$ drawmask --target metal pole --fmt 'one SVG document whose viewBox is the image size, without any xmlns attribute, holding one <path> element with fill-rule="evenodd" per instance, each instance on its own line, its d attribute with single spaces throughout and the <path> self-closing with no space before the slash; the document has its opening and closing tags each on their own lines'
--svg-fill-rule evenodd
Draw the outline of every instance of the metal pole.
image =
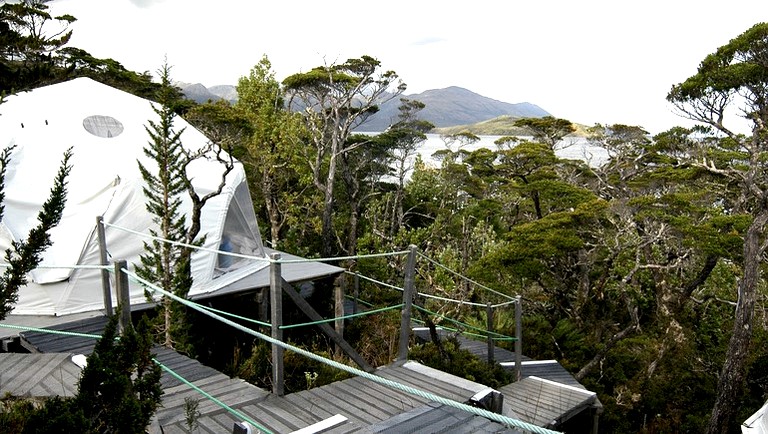
<svg viewBox="0 0 768 434">
<path fill-rule="evenodd" d="M 283 341 L 282 323 L 282 288 L 281 265 L 278 261 L 282 258 L 280 253 L 272 253 L 271 256 L 272 261 L 270 267 L 270 296 L 271 318 L 271 337 L 279 341 Z M 273 393 L 279 396 L 283 396 L 285 392 L 284 385 L 284 348 L 272 343 L 272 387 Z"/>
<path fill-rule="evenodd" d="M 521 295 L 516 297 L 515 310 L 515 338 L 516 336 L 515 345 L 515 365 L 516 381 L 519 381 L 522 377 L 522 373 L 521 371 L 522 365 L 522 316 Z"/>
<path fill-rule="evenodd" d="M 487 325 L 488 333 L 487 340 L 488 352 L 487 357 L 489 365 L 493 365 L 494 361 L 494 342 L 493 335 L 494 331 L 493 320 L 493 307 L 492 303 L 488 302 L 486 307 L 487 319 Z"/>
<path fill-rule="evenodd" d="M 417 247 L 413 245 L 409 246 L 409 252 L 405 269 L 405 276 L 403 300 L 403 307 L 401 313 L 401 326 L 398 350 L 398 361 L 403 361 L 407 360 L 409 342 L 411 330 L 411 314 L 414 291 L 415 261 L 416 257 Z"/>
<path fill-rule="evenodd" d="M 127 262 L 124 260 L 119 260 L 114 263 L 115 270 L 116 290 L 118 301 L 118 306 L 120 315 L 118 321 L 119 329 L 121 333 L 129 327 L 132 327 L 131 316 L 130 291 L 128 278 L 127 274 L 123 272 L 123 270 L 127 271 Z"/>
<path fill-rule="evenodd" d="M 102 268 L 101 272 L 103 291 L 103 296 L 106 315 L 110 317 L 113 315 L 113 308 L 111 292 L 110 278 L 108 270 Z M 106 246 L 105 231 L 103 223 L 103 216 L 96 216 L 96 226 L 100 252 L 100 265 L 108 265 L 107 250 Z"/>
</svg>

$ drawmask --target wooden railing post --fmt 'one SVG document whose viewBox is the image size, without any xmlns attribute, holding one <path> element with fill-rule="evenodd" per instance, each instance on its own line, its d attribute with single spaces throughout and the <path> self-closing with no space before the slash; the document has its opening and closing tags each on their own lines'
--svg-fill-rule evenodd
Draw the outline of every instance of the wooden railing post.
<svg viewBox="0 0 768 434">
<path fill-rule="evenodd" d="M 118 306 L 120 313 L 118 320 L 119 329 L 121 334 L 129 327 L 132 327 L 131 316 L 130 291 L 128 277 L 126 273 L 123 270 L 127 271 L 127 261 L 123 260 L 119 260 L 114 263 L 115 271 L 116 290 L 118 301 Z"/>
<path fill-rule="evenodd" d="M 334 302 L 335 307 L 334 312 L 336 319 L 334 324 L 336 333 L 343 339 L 344 335 L 344 319 L 340 319 L 345 315 L 344 308 L 344 301 L 346 290 L 347 275 L 340 275 L 338 281 L 334 288 Z M 336 343 L 335 348 L 335 354 L 340 357 L 343 352 L 340 346 Z"/>
<path fill-rule="evenodd" d="M 272 261 L 270 265 L 270 298 L 271 320 L 271 337 L 279 341 L 283 341 L 282 320 L 282 286 L 281 265 L 278 261 L 282 258 L 280 253 L 272 253 L 271 256 Z M 283 396 L 285 392 L 284 385 L 284 348 L 273 343 L 272 346 L 272 387 L 273 393 L 279 396 Z"/>
<path fill-rule="evenodd" d="M 493 319 L 493 307 L 492 303 L 488 302 L 486 307 L 487 319 L 487 327 L 488 333 L 487 340 L 488 352 L 487 357 L 489 365 L 493 365 L 494 361 L 494 354 L 495 350 L 494 345 L 494 340 L 493 336 L 494 332 Z"/>
<path fill-rule="evenodd" d="M 515 369 L 516 381 L 519 381 L 522 377 L 522 373 L 521 371 L 522 365 L 522 316 L 521 295 L 516 297 L 515 310 L 515 338 L 516 336 L 515 345 Z"/>
<path fill-rule="evenodd" d="M 409 252 L 405 269 L 405 275 L 403 301 L 403 305 L 401 313 L 401 325 L 398 350 L 398 361 L 403 361 L 407 360 L 408 351 L 411 328 L 411 319 L 413 298 L 415 291 L 414 289 L 415 263 L 417 247 L 412 244 L 409 248 Z"/>
<path fill-rule="evenodd" d="M 102 269 L 101 272 L 103 292 L 103 296 L 106 316 L 111 317 L 113 314 L 113 305 L 111 293 L 111 289 L 109 271 L 106 269 Z M 106 246 L 105 231 L 103 223 L 103 216 L 97 216 L 96 221 L 96 227 L 100 253 L 100 264 L 104 266 L 108 265 L 107 250 Z"/>
</svg>

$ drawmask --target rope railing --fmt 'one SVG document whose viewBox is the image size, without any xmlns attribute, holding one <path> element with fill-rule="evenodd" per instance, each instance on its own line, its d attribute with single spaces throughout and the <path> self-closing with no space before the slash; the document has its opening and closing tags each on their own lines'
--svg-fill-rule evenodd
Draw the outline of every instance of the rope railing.
<svg viewBox="0 0 768 434">
<path fill-rule="evenodd" d="M 537 434 L 552 434 L 557 432 L 505 416 L 442 397 L 438 395 L 392 381 L 384 378 L 321 356 L 286 343 L 254 330 L 248 328 L 215 313 L 206 310 L 195 303 L 166 291 L 150 282 L 124 269 L 123 271 L 128 277 L 141 284 L 147 289 L 159 293 L 191 308 L 231 326 L 239 330 L 272 344 L 327 365 L 401 391 L 419 396 L 425 399 L 472 413 L 503 424 Z"/>
<path fill-rule="evenodd" d="M 358 273 L 346 270 L 345 272 L 346 274 L 355 276 L 367 281 L 384 287 L 402 292 L 404 288 L 393 285 L 387 283 Z"/>
<path fill-rule="evenodd" d="M 407 251 L 400 251 L 384 253 L 368 254 L 346 256 L 319 258 L 285 259 L 279 259 L 277 260 L 267 257 L 243 254 L 225 251 L 167 239 L 127 228 L 107 222 L 103 222 L 105 227 L 109 227 L 145 238 L 181 247 L 239 258 L 260 261 L 268 263 L 276 263 L 287 264 L 298 263 L 321 262 L 335 262 L 354 259 L 359 259 L 383 257 L 404 255 L 410 253 Z"/>
<path fill-rule="evenodd" d="M 383 312 L 396 309 L 399 309 L 403 307 L 403 303 L 397 305 L 386 307 L 358 313 L 327 319 L 297 324 L 294 324 L 279 326 L 280 329 L 290 329 L 299 327 L 316 325 L 324 323 L 334 322 L 338 320 L 344 320 Z"/>
<path fill-rule="evenodd" d="M 107 265 L 39 265 L 34 268 L 37 269 L 72 269 L 74 270 L 81 269 L 109 270 L 111 266 Z M 0 263 L 0 268 L 7 268 L 11 266 L 11 264 L 5 263 Z"/>
<path fill-rule="evenodd" d="M 238 319 L 256 324 L 260 326 L 267 327 L 271 327 L 271 324 L 266 322 L 261 321 L 239 315 L 228 312 L 210 307 L 211 306 L 199 305 L 203 308 L 212 312 Z"/>
<path fill-rule="evenodd" d="M 316 258 L 290 259 L 282 259 L 273 262 L 276 262 L 284 264 L 297 263 L 320 262 L 335 262 L 347 260 L 385 257 L 407 255 L 409 251 L 396 251 L 394 252 L 367 254 L 363 254 L 347 256 Z"/>
<path fill-rule="evenodd" d="M 457 328 L 453 328 L 442 325 L 436 326 L 436 327 L 441 329 L 464 335 L 483 338 L 486 339 L 490 336 L 469 332 Z M 497 337 L 491 337 L 492 340 L 497 341 L 514 341 L 518 338 L 501 335 L 503 336 Z M 412 321 L 422 324 L 426 325 L 425 321 L 413 317 Z"/>
<path fill-rule="evenodd" d="M 449 268 L 430 258 L 421 252 L 417 252 L 418 256 L 426 260 L 436 266 L 443 269 L 448 272 L 465 281 L 477 286 L 481 288 L 504 298 L 508 300 L 515 301 L 513 297 L 495 290 L 491 288 L 473 280 Z"/>
<path fill-rule="evenodd" d="M 248 259 L 258 261 L 262 261 L 268 263 L 272 262 L 272 259 L 266 257 L 236 253 L 219 250 L 182 242 L 165 239 L 161 237 L 156 236 L 127 228 L 107 222 L 103 222 L 104 227 L 109 227 L 144 238 L 169 244 L 179 247 L 183 247 L 201 251 L 229 256 L 244 259 Z"/>
<path fill-rule="evenodd" d="M 49 333 L 67 336 L 87 338 L 101 338 L 101 335 L 92 334 L 84 333 L 53 330 L 42 328 L 27 326 L 22 326 L 4 323 L 0 323 L 0 327 L 13 329 L 45 333 Z"/>
<path fill-rule="evenodd" d="M 440 318 L 461 326 L 486 333 L 486 335 L 476 335 L 478 336 L 486 338 L 490 335 L 494 335 L 499 338 L 502 338 L 514 340 L 517 338 L 512 337 L 499 333 L 490 331 L 473 326 L 432 311 L 417 305 L 413 305 L 414 308 L 423 312 L 440 317 Z"/>
</svg>

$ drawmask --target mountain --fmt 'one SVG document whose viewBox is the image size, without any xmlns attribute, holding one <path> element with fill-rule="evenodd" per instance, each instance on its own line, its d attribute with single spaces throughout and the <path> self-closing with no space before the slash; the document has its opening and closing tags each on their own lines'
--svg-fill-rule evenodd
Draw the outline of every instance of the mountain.
<svg viewBox="0 0 768 434">
<path fill-rule="evenodd" d="M 211 93 L 223 99 L 231 102 L 235 102 L 238 98 L 236 86 L 228 85 L 216 85 L 218 86 L 213 86 L 208 89 Z"/>
<path fill-rule="evenodd" d="M 503 102 L 482 96 L 463 88 L 454 86 L 449 88 L 429 90 L 418 94 L 411 94 L 402 97 L 423 102 L 426 106 L 419 114 L 420 118 L 432 122 L 437 128 L 473 124 L 502 116 L 509 116 L 514 118 L 529 117 L 542 117 L 551 115 L 538 106 L 527 102 L 514 104 Z M 400 98 L 395 98 L 380 106 L 380 111 L 370 118 L 358 131 L 383 131 L 397 120 Z"/>
<path fill-rule="evenodd" d="M 237 96 L 236 87 L 231 85 L 220 85 L 207 88 L 203 85 L 199 83 L 192 84 L 188 83 L 178 82 L 174 84 L 180 88 L 186 97 L 198 103 L 205 103 L 210 100 L 215 101 L 223 99 L 232 102 L 237 101 Z"/>
<path fill-rule="evenodd" d="M 475 124 L 499 117 L 506 116 L 513 118 L 530 117 L 540 117 L 549 116 L 548 112 L 537 106 L 527 102 L 512 104 L 485 97 L 460 87 L 447 87 L 449 88 L 428 90 L 422 93 L 406 95 L 401 97 L 423 102 L 426 106 L 419 114 L 420 118 L 431 122 L 438 128 Z M 214 101 L 222 99 L 232 102 L 237 100 L 236 86 L 226 85 L 213 86 L 208 88 L 199 83 L 193 84 L 180 82 L 175 84 L 181 88 L 186 97 L 199 103 L 204 103 L 210 100 Z M 399 113 L 400 96 L 381 105 L 379 112 L 368 119 L 357 131 L 362 132 L 370 132 L 383 131 L 396 121 Z"/>
</svg>

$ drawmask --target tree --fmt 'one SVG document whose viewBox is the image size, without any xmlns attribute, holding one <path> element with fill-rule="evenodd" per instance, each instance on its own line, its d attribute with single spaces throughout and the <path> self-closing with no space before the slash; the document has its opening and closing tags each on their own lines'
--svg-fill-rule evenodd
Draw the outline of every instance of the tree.
<svg viewBox="0 0 768 434">
<path fill-rule="evenodd" d="M 539 118 L 525 118 L 519 119 L 514 122 L 514 126 L 525 128 L 531 132 L 534 141 L 546 144 L 554 151 L 556 144 L 566 136 L 576 131 L 576 129 L 570 121 L 563 119 L 555 118 L 550 116 Z"/>
<path fill-rule="evenodd" d="M 151 229 L 149 234 L 167 241 L 154 240 L 150 243 L 145 242 L 146 253 L 140 257 L 141 263 L 136 272 L 143 278 L 156 283 L 163 289 L 180 297 L 186 297 L 193 284 L 191 273 L 191 258 L 194 248 L 177 244 L 196 245 L 205 242 L 197 238 L 201 229 L 201 217 L 203 208 L 208 201 L 222 192 L 226 184 L 226 177 L 234 168 L 234 160 L 220 145 L 211 143 L 199 149 L 188 150 L 184 147 L 180 138 L 184 130 L 175 131 L 174 125 L 175 114 L 171 105 L 176 97 L 175 89 L 170 85 L 170 68 L 166 63 L 160 71 L 162 87 L 158 104 L 152 107 L 159 118 L 158 122 L 148 120 L 149 126 L 145 128 L 151 140 L 143 151 L 155 164 L 156 168 L 149 168 L 139 162 L 139 169 L 146 184 L 144 191 L 147 201 L 146 208 L 153 216 L 157 229 Z M 165 346 L 189 353 L 193 351 L 188 332 L 191 323 L 186 317 L 188 312 L 184 306 L 168 297 L 162 297 L 159 304 L 160 314 L 159 331 L 162 335 L 161 343 Z M 201 197 L 197 192 L 187 172 L 188 166 L 198 158 L 210 158 L 222 164 L 222 171 L 219 186 Z M 191 210 L 188 215 L 181 213 L 182 197 L 186 193 L 191 203 Z"/>
<path fill-rule="evenodd" d="M 335 196 L 334 192 L 339 168 L 339 158 L 344 154 L 366 143 L 347 141 L 353 130 L 378 110 L 378 104 L 397 96 L 405 90 L 405 86 L 394 71 L 380 71 L 380 61 L 367 55 L 357 59 L 350 59 L 343 63 L 317 67 L 308 72 L 291 75 L 283 81 L 289 100 L 289 107 L 302 110 L 313 148 L 313 155 L 306 157 L 313 174 L 313 183 L 324 196 L 322 222 L 323 254 L 331 255 L 335 244 L 333 222 Z"/>
<path fill-rule="evenodd" d="M 244 142 L 247 156 L 246 161 L 250 163 L 251 172 L 255 175 L 255 182 L 263 199 L 270 227 L 270 240 L 273 248 L 278 248 L 282 238 L 282 230 L 291 217 L 290 211 L 304 191 L 296 166 L 297 152 L 303 131 L 296 115 L 286 110 L 283 92 L 278 81 L 274 77 L 270 62 L 265 55 L 258 64 L 252 68 L 248 76 L 239 78 L 237 89 L 238 100 L 234 108 L 246 118 L 250 125 L 250 134 Z"/>
<path fill-rule="evenodd" d="M 154 282 L 167 291 L 185 298 L 191 286 L 191 274 L 189 270 L 189 254 L 184 252 L 185 248 L 172 243 L 186 242 L 188 230 L 185 216 L 179 210 L 182 202 L 181 195 L 186 191 L 184 165 L 184 154 L 180 137 L 183 131 L 175 131 L 173 125 L 175 115 L 161 98 L 160 103 L 152 108 L 159 117 L 159 122 L 149 121 L 149 127 L 145 127 L 151 139 L 149 146 L 144 149 L 144 154 L 157 164 L 157 175 L 139 161 L 139 168 L 143 178 L 147 185 L 143 190 L 147 200 L 146 208 L 153 216 L 157 229 L 150 229 L 150 234 L 171 242 L 163 242 L 156 240 L 144 243 L 146 253 L 140 256 L 141 266 L 137 268 L 137 274 L 150 281 Z M 164 296 L 160 300 L 161 322 L 159 326 L 163 345 L 170 348 L 186 346 L 186 323 L 184 319 L 183 306 L 175 304 L 172 299 Z M 161 79 L 164 86 L 170 86 L 170 70 L 166 64 L 161 71 Z M 147 297 L 151 302 L 152 296 L 147 293 Z"/>
<path fill-rule="evenodd" d="M 0 7 L 0 92 L 15 90 L 26 90 L 44 84 L 54 76 L 54 63 L 52 59 L 52 53 L 66 45 L 71 37 L 72 32 L 67 26 L 76 20 L 71 14 L 53 17 L 47 12 L 48 7 L 42 0 L 24 0 L 20 2 L 7 2 Z M 47 35 L 46 30 L 51 21 L 59 22 L 60 28 L 51 35 Z"/>
<path fill-rule="evenodd" d="M 71 148 L 65 152 L 62 163 L 56 176 L 49 196 L 38 215 L 38 225 L 29 232 L 26 240 L 13 241 L 11 249 L 6 250 L 5 259 L 9 266 L 0 277 L 0 319 L 5 318 L 12 309 L 18 298 L 18 290 L 27 283 L 26 274 L 35 269 L 42 259 L 41 255 L 52 243 L 49 232 L 54 227 L 60 222 L 66 202 L 66 179 L 72 169 L 69 163 L 72 154 Z M 4 188 L 6 171 L 9 163 L 13 147 L 7 147 L 0 154 L 0 208 L 0 220 L 4 212 L 4 203 L 5 195 Z"/>
<path fill-rule="evenodd" d="M 765 166 L 768 159 L 768 23 L 759 23 L 710 54 L 700 64 L 696 74 L 673 87 L 667 97 L 680 111 L 682 115 L 709 126 L 722 135 L 722 140 L 706 142 L 710 149 L 705 149 L 696 165 L 701 168 L 738 184 L 741 188 L 740 205 L 731 211 L 750 214 L 752 220 L 744 235 L 743 246 L 743 274 L 738 286 L 738 297 L 735 312 L 732 333 L 718 385 L 718 391 L 707 430 L 710 433 L 726 433 L 733 429 L 739 394 L 744 384 L 746 364 L 753 332 L 754 311 L 761 273 L 761 264 L 767 247 L 765 227 L 768 222 L 768 171 Z M 736 106 L 740 109 L 740 114 L 751 125 L 751 135 L 738 134 L 727 122 L 727 111 Z M 710 154 L 731 155 L 732 159 L 715 163 Z"/>
<path fill-rule="evenodd" d="M 393 163 L 396 182 L 391 204 L 386 208 L 391 210 L 390 224 L 388 230 L 380 231 L 379 236 L 383 235 L 392 240 L 396 234 L 405 224 L 405 212 L 403 204 L 405 192 L 406 179 L 413 170 L 417 153 L 418 146 L 426 140 L 426 133 L 434 128 L 433 124 L 418 118 L 418 113 L 425 108 L 425 104 L 419 101 L 400 98 L 401 104 L 398 108 L 399 113 L 397 122 L 377 137 L 377 141 L 390 142 L 386 147 L 389 151 L 388 160 Z"/>
</svg>

